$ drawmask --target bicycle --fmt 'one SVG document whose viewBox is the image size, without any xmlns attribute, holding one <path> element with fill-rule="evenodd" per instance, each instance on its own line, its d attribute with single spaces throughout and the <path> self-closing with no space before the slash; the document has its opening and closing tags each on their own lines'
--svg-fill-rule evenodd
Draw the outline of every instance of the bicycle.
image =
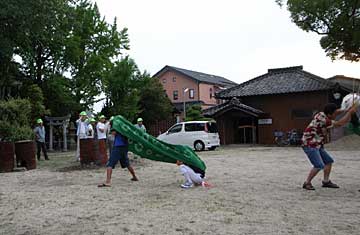
<svg viewBox="0 0 360 235">
<path fill-rule="evenodd" d="M 279 131 L 275 130 L 274 133 L 275 140 L 274 138 L 274 140 L 278 147 L 279 146 L 287 146 L 292 145 L 296 146 L 301 144 L 301 135 L 296 129 L 292 129 L 292 130 L 287 132 L 286 135 L 283 131 Z"/>
</svg>

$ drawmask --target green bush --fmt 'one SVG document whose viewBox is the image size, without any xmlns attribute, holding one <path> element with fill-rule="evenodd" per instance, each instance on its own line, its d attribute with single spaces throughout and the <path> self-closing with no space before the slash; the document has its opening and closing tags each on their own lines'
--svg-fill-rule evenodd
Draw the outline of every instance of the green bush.
<svg viewBox="0 0 360 235">
<path fill-rule="evenodd" d="M 0 101 L 0 141 L 11 141 L 30 140 L 34 139 L 34 135 L 33 131 L 30 127 L 31 125 L 30 121 L 31 111 L 31 103 L 26 99 L 11 99 L 7 101 Z"/>
<path fill-rule="evenodd" d="M 12 134 L 10 140 L 16 142 L 14 141 L 29 140 L 34 140 L 34 131 L 28 126 L 15 126 L 17 127 L 13 127 Z"/>
<path fill-rule="evenodd" d="M 3 101 L 5 100 L 0 101 L 0 120 L 5 121 L 7 121 L 15 125 L 26 126 L 30 126 L 31 104 L 28 99 L 11 99 L 7 101 Z"/>
</svg>

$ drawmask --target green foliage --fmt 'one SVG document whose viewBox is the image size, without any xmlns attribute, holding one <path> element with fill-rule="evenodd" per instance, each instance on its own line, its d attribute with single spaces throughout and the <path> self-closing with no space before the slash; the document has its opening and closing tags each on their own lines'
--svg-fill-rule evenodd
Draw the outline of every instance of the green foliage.
<svg viewBox="0 0 360 235">
<path fill-rule="evenodd" d="M 95 101 L 95 96 L 99 95 L 104 88 L 103 84 L 105 76 L 113 65 L 113 61 L 117 60 L 122 50 L 129 50 L 129 44 L 128 34 L 126 28 L 118 30 L 116 20 L 111 24 L 106 23 L 105 18 L 101 16 L 97 7 L 91 0 L 15 0 L 2 0 L 0 4 L 0 85 L 4 84 L 8 86 L 12 85 L 12 80 L 21 75 L 41 87 L 45 97 L 45 105 L 50 104 L 50 100 L 54 101 L 54 89 L 62 92 L 65 96 L 58 95 L 56 101 L 65 106 L 48 105 L 53 114 L 68 114 L 70 109 L 76 111 L 90 107 Z M 21 58 L 21 65 L 14 62 L 15 55 Z M 55 79 L 46 84 L 48 79 Z M 72 95 L 67 92 L 70 88 Z M 55 88 L 49 86 L 50 82 Z M 70 96 L 74 103 L 70 102 Z M 64 79 L 69 80 L 64 83 Z M 65 79 L 64 74 L 68 76 Z"/>
<path fill-rule="evenodd" d="M 72 92 L 70 86 L 70 81 L 62 76 L 53 76 L 45 81 L 43 84 L 43 89 L 45 98 L 44 102 L 46 107 L 51 110 L 51 116 L 65 116 L 69 114 L 72 114 L 77 111 L 82 110 L 81 106 L 76 100 L 75 96 Z"/>
<path fill-rule="evenodd" d="M 44 97 L 42 91 L 38 85 L 34 84 L 32 85 L 27 87 L 25 91 L 24 97 L 28 99 L 30 101 L 31 105 L 31 116 L 30 120 L 33 122 L 38 118 L 44 116 L 45 114 L 49 114 L 49 110 L 46 110 L 45 106 L 44 105 Z"/>
<path fill-rule="evenodd" d="M 200 105 L 192 105 L 186 109 L 186 117 L 185 121 L 201 121 L 212 120 L 211 118 L 207 118 L 202 115 L 202 109 Z"/>
<path fill-rule="evenodd" d="M 287 0 L 286 3 L 287 7 L 291 14 L 291 19 L 297 26 L 306 31 L 314 32 L 322 36 L 320 43 L 322 47 L 325 51 L 333 60 L 338 59 L 344 59 L 352 61 L 360 61 L 360 1 L 356 0 Z M 284 0 L 275 0 L 280 6 L 284 4 Z"/>
<path fill-rule="evenodd" d="M 133 60 L 126 56 L 123 60 L 117 62 L 107 77 L 106 86 L 106 95 L 110 101 L 108 105 L 112 116 L 120 114 L 129 120 L 134 120 L 140 112 L 140 109 L 138 104 L 140 99 L 140 93 L 138 87 L 139 72 L 137 66 Z"/>
<path fill-rule="evenodd" d="M 10 131 L 12 132 L 11 135 L 10 141 L 14 141 L 14 142 L 18 141 L 27 140 L 34 140 L 34 131 L 29 127 L 31 126 L 13 126 L 12 130 Z"/>
<path fill-rule="evenodd" d="M 141 84 L 139 88 L 140 90 L 140 99 L 139 103 L 141 112 L 138 114 L 149 124 L 153 123 L 159 120 L 163 120 L 168 118 L 171 116 L 173 109 L 171 102 L 163 90 L 163 87 L 158 78 L 152 78 L 149 74 L 145 73 L 141 76 Z"/>
<path fill-rule="evenodd" d="M 30 122 L 29 118 L 31 113 L 31 103 L 26 99 L 11 99 L 7 101 L 0 101 L 0 120 L 8 122 L 17 124 L 21 126 L 30 126 Z"/>
<path fill-rule="evenodd" d="M 95 96 L 99 95 L 103 88 L 103 83 L 106 75 L 113 65 L 112 60 L 117 58 L 120 54 L 122 49 L 128 49 L 128 36 L 126 27 L 119 32 L 117 30 L 116 18 L 113 25 L 108 24 L 100 14 L 96 4 L 92 4 L 89 0 L 81 0 L 74 8 L 72 14 L 72 26 L 69 35 L 65 41 L 65 55 L 64 59 L 68 65 L 71 74 L 70 85 L 76 97 L 77 102 L 82 104 L 87 108 L 95 102 Z"/>
<path fill-rule="evenodd" d="M 7 101 L 0 101 L 0 141 L 11 141 L 26 140 L 33 139 L 33 132 L 30 126 L 30 122 L 29 118 L 31 113 L 31 104 L 29 100 L 25 99 L 11 99 Z"/>
<path fill-rule="evenodd" d="M 141 116 L 147 123 L 152 123 L 158 120 L 165 119 L 171 115 L 173 108 L 170 101 L 164 93 L 163 88 L 158 79 L 153 78 L 146 72 L 142 73 L 141 74 L 135 62 L 130 57 L 125 57 L 125 58 L 115 64 L 115 65 L 108 74 L 105 84 L 105 93 L 108 101 L 102 111 L 102 112 L 108 116 L 122 115 L 127 119 L 131 121 L 135 121 L 137 117 Z"/>
</svg>

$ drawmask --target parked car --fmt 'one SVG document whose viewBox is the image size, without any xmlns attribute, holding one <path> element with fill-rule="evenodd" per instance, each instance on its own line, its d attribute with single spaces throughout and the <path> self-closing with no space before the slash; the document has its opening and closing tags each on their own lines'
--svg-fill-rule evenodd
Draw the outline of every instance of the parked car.
<svg viewBox="0 0 360 235">
<path fill-rule="evenodd" d="M 198 151 L 202 151 L 206 149 L 213 150 L 220 145 L 220 141 L 217 127 L 216 122 L 212 121 L 191 121 L 185 122 L 178 123 L 169 128 L 170 129 L 156 138 L 158 139 L 171 144 L 186 145 Z"/>
</svg>

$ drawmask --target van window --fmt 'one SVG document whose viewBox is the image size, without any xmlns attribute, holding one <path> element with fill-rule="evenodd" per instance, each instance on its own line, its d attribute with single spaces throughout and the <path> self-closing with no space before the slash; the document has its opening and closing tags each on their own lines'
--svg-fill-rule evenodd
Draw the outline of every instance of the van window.
<svg viewBox="0 0 360 235">
<path fill-rule="evenodd" d="M 185 124 L 185 131 L 187 132 L 200 131 L 204 131 L 205 129 L 205 123 L 189 123 Z"/>
<path fill-rule="evenodd" d="M 207 129 L 209 132 L 210 133 L 217 133 L 218 131 L 218 130 L 217 126 L 215 122 L 210 122 L 206 123 L 207 125 Z"/>
<path fill-rule="evenodd" d="M 168 132 L 169 134 L 174 133 L 180 132 L 182 128 L 182 124 L 179 124 L 172 127 L 172 128 L 168 130 Z"/>
</svg>

